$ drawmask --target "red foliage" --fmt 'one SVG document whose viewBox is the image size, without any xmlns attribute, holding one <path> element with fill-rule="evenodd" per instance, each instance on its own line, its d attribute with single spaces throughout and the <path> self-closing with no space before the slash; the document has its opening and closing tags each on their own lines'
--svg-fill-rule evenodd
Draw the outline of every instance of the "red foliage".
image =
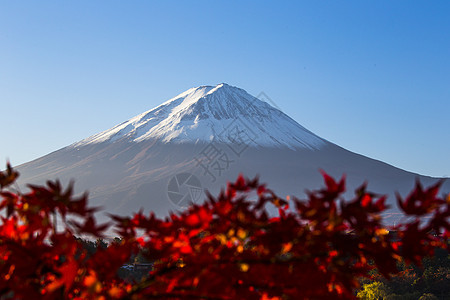
<svg viewBox="0 0 450 300">
<path fill-rule="evenodd" d="M 323 172 L 326 188 L 310 192 L 306 201 L 281 199 L 256 180 L 245 179 L 241 176 L 216 198 L 210 195 L 203 205 L 193 205 L 185 212 L 162 219 L 140 212 L 131 217 L 111 216 L 111 224 L 97 225 L 94 214 L 95 209 L 88 207 L 86 196 L 73 197 L 71 185 L 65 191 L 58 182 L 48 182 L 46 187 L 30 186 L 30 193 L 24 194 L 5 191 L 19 175 L 8 166 L 6 172 L 0 172 L 2 222 L 0 226 L 0 297 L 44 299 L 77 298 L 161 298 L 178 299 L 191 298 L 214 299 L 352 299 L 360 277 L 369 277 L 368 272 L 375 268 L 385 277 L 400 273 L 395 264 L 400 260 L 419 265 L 423 257 L 432 255 L 435 247 L 448 247 L 445 239 L 449 236 L 450 201 L 438 197 L 439 184 L 424 190 L 420 185 L 405 199 L 398 197 L 399 205 L 406 215 L 416 217 L 393 228 L 397 233 L 396 241 L 383 225 L 381 214 L 386 210 L 385 199 L 368 192 L 364 186 L 357 190 L 353 199 L 345 201 L 340 198 L 346 187 L 344 178 L 338 182 Z M 141 249 L 154 266 L 149 275 L 140 282 L 128 283 L 117 276 L 117 270 Z M 88 256 L 74 237 L 89 234 L 95 238 L 102 237 L 109 226 L 113 226 L 123 240 Z M 267 211 L 268 204 L 279 208 L 279 216 L 273 217 Z M 256 192 L 256 201 L 249 200 L 252 191 Z"/>
</svg>

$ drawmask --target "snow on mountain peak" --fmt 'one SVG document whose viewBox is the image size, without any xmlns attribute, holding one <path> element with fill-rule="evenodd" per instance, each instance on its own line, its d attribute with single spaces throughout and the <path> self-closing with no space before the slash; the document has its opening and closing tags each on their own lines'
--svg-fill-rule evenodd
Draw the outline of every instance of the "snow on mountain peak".
<svg viewBox="0 0 450 300">
<path fill-rule="evenodd" d="M 166 142 L 187 142 L 196 143 L 201 141 L 208 142 L 213 140 L 223 142 L 230 142 L 229 137 L 232 132 L 240 134 L 242 138 L 255 146 L 264 146 L 298 148 L 318 149 L 327 142 L 315 135 L 300 125 L 281 111 L 252 96 L 242 89 L 222 83 L 215 86 L 202 86 L 190 89 L 156 107 L 110 129 L 92 136 L 73 145 L 78 146 L 103 142 L 111 142 L 121 139 L 138 142 L 150 139 L 157 139 Z"/>
</svg>

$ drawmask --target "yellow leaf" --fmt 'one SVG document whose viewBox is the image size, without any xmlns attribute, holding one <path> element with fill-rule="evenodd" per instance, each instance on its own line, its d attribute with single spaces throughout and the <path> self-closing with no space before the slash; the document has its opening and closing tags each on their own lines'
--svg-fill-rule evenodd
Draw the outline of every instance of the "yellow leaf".
<svg viewBox="0 0 450 300">
<path fill-rule="evenodd" d="M 226 244 L 227 240 L 226 236 L 223 234 L 219 234 L 215 237 L 222 243 L 220 244 Z"/>
<path fill-rule="evenodd" d="M 109 289 L 108 294 L 113 298 L 120 298 L 122 295 L 122 290 L 115 286 L 113 286 L 113 287 Z"/>
<path fill-rule="evenodd" d="M 248 233 L 244 230 L 240 228 L 239 228 L 237 232 L 237 234 L 238 238 L 242 239 L 242 240 L 246 238 L 247 234 Z"/>
<path fill-rule="evenodd" d="M 383 228 L 379 228 L 378 230 L 377 228 L 375 233 L 378 235 L 385 235 L 389 234 L 389 231 L 387 229 Z"/>
<path fill-rule="evenodd" d="M 243 264 L 240 264 L 240 270 L 243 272 L 247 272 L 249 269 L 249 265 L 245 263 L 241 263 Z"/>
</svg>

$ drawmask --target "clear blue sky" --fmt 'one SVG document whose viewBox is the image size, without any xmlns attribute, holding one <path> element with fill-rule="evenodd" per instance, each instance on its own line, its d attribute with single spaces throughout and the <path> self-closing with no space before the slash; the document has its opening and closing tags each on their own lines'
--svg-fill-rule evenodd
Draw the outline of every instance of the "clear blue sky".
<svg viewBox="0 0 450 300">
<path fill-rule="evenodd" d="M 295 1 L 289 2 L 241 1 L 10 1 L 0 1 L 0 97 L 1 119 L 0 159 L 2 166 L 8 157 L 14 166 L 34 159 L 113 126 L 157 105 L 191 87 L 224 82 L 243 88 L 255 96 L 263 90 L 285 112 L 301 124 L 320 136 L 345 148 L 414 172 L 435 176 L 450 175 L 450 1 Z"/>
</svg>

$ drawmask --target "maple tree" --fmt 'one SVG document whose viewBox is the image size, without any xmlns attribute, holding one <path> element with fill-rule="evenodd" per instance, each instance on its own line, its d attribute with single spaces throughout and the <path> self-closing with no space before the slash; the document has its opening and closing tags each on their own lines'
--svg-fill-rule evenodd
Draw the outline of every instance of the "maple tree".
<svg viewBox="0 0 450 300">
<path fill-rule="evenodd" d="M 435 248 L 440 247 L 448 250 L 450 199 L 438 195 L 440 183 L 424 189 L 419 182 L 407 198 L 397 197 L 399 208 L 410 218 L 392 228 L 398 235 L 394 238 L 383 224 L 382 214 L 386 209 L 386 197 L 367 192 L 365 184 L 357 190 L 353 199 L 344 200 L 345 178 L 336 181 L 324 172 L 325 188 L 309 192 L 306 200 L 280 198 L 256 179 L 250 180 L 240 176 L 216 197 L 208 194 L 204 204 L 193 204 L 186 211 L 163 218 L 138 212 L 132 216 L 111 216 L 110 223 L 98 224 L 95 217 L 96 208 L 89 207 L 86 195 L 75 197 L 71 186 L 64 189 L 59 182 L 48 182 L 46 186 L 29 186 L 30 191 L 24 194 L 12 191 L 11 186 L 19 174 L 8 165 L 6 170 L 0 173 L 1 216 L 0 233 L 0 298 L 62 299 L 160 298 L 177 299 L 353 299 L 361 277 L 371 277 L 370 272 L 375 269 L 386 278 L 399 273 L 398 262 L 420 265 L 423 257 L 432 255 Z M 153 263 L 152 271 L 140 281 L 129 281 L 118 276 L 118 269 L 139 252 Z M 103 238 L 107 230 L 113 228 L 121 238 L 107 247 L 98 247 L 95 252 L 88 255 L 77 237 L 89 235 L 94 239 Z M 269 213 L 270 206 L 278 209 L 277 217 Z"/>
</svg>

